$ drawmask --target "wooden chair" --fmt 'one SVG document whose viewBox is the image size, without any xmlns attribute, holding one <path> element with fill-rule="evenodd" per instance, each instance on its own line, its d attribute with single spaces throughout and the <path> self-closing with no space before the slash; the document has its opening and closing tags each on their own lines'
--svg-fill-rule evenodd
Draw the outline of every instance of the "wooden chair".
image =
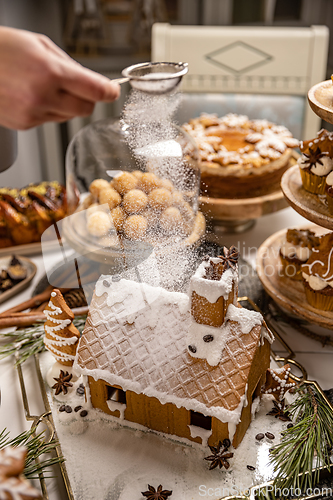
<svg viewBox="0 0 333 500">
<path fill-rule="evenodd" d="M 321 127 L 321 121 L 312 111 L 307 103 L 307 93 L 310 87 L 326 78 L 329 32 L 327 26 L 295 27 L 267 27 L 205 26 L 182 26 L 165 23 L 155 23 L 152 32 L 152 61 L 181 61 L 189 63 L 189 73 L 183 78 L 182 89 L 185 94 L 184 98 L 182 119 L 187 120 L 186 103 L 191 112 L 214 111 L 221 115 L 230 112 L 247 114 L 251 118 L 265 118 L 288 127 L 299 140 L 313 138 Z"/>
</svg>

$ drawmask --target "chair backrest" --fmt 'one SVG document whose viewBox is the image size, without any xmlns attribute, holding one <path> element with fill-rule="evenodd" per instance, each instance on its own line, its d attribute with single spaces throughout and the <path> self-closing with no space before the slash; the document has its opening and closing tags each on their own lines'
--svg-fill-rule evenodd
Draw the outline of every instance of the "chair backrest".
<svg viewBox="0 0 333 500">
<path fill-rule="evenodd" d="M 229 105 L 231 94 L 247 94 L 251 101 L 251 94 L 266 95 L 265 106 L 269 105 L 269 95 L 274 106 L 280 106 L 274 96 L 290 96 L 291 103 L 295 95 L 295 102 L 302 103 L 303 112 L 298 114 L 301 120 L 301 135 L 297 138 L 304 139 L 314 137 L 321 126 L 320 118 L 315 115 L 307 104 L 307 92 L 312 85 L 326 78 L 329 32 L 327 26 L 316 26 L 296 28 L 285 27 L 186 26 L 172 25 L 165 23 L 155 23 L 152 32 L 152 61 L 181 61 L 189 63 L 189 73 L 183 78 L 182 89 L 185 93 L 204 93 L 229 94 Z M 294 111 L 292 105 L 285 110 L 286 115 Z M 233 112 L 240 113 L 239 108 Z M 281 124 L 287 121 L 282 119 Z M 249 118 L 260 118 L 254 116 Z"/>
</svg>

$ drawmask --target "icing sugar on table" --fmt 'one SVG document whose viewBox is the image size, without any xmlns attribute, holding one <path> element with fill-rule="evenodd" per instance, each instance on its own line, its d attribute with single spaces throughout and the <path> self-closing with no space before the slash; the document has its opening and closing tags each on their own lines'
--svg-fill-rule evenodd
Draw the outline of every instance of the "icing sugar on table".
<svg viewBox="0 0 333 500">
<path fill-rule="evenodd" d="M 141 491 L 146 491 L 148 483 L 157 487 L 160 483 L 165 488 L 173 491 L 173 497 L 179 500 L 197 499 L 201 496 L 208 496 L 208 488 L 212 498 L 238 494 L 255 484 L 259 484 L 272 478 L 273 474 L 269 461 L 269 447 L 279 442 L 280 434 L 288 424 L 265 414 L 272 408 L 272 401 L 266 398 L 258 407 L 258 411 L 239 447 L 235 450 L 231 450 L 234 454 L 228 471 L 217 469 L 209 471 L 209 464 L 203 459 L 211 453 L 207 447 L 166 437 L 156 432 L 149 431 L 137 424 L 121 425 L 116 419 L 92 408 L 88 408 L 88 414 L 83 420 L 77 412 L 65 413 L 57 410 L 66 400 L 66 396 L 62 396 L 64 401 L 55 401 L 48 389 L 48 395 L 57 432 L 59 438 L 75 500 L 85 500 L 92 497 L 101 500 L 135 500 L 141 498 Z M 42 369 L 45 374 L 54 361 L 51 354 L 47 353 L 42 358 Z M 265 437 L 260 441 L 255 439 L 257 433 L 272 433 L 276 437 L 272 440 Z M 74 383 L 74 389 L 83 381 L 80 379 Z M 82 398 L 78 396 L 75 402 L 82 404 Z M 255 467 L 254 471 L 248 470 L 247 465 Z"/>
</svg>

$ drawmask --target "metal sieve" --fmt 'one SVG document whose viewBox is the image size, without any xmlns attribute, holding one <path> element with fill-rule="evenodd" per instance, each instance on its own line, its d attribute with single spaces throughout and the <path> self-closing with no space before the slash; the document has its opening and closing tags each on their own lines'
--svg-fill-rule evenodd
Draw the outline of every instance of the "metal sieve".
<svg viewBox="0 0 333 500">
<path fill-rule="evenodd" d="M 123 78 L 114 79 L 113 81 L 120 84 L 129 81 L 130 84 L 134 89 L 151 94 L 162 94 L 167 93 L 175 89 L 179 84 L 182 78 L 188 71 L 188 63 L 158 62 L 148 62 L 133 65 L 126 68 L 122 71 Z"/>
</svg>

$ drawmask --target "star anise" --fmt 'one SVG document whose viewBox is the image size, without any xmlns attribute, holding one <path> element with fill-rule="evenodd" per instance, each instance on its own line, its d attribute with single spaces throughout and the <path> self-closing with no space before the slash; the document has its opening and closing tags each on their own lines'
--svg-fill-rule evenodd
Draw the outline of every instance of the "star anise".
<svg viewBox="0 0 333 500">
<path fill-rule="evenodd" d="M 234 246 L 231 246 L 229 250 L 225 245 L 223 248 L 223 255 L 219 256 L 223 263 L 223 271 L 224 271 L 230 268 L 234 270 L 236 270 L 237 262 L 238 264 L 239 253 L 238 249 Z"/>
<path fill-rule="evenodd" d="M 217 447 L 209 446 L 210 449 L 213 454 L 203 459 L 211 462 L 209 470 L 215 469 L 216 467 L 228 469 L 230 466 L 228 459 L 233 458 L 233 453 L 227 451 L 231 444 L 229 439 L 225 439 L 222 444 L 220 440 Z"/>
<path fill-rule="evenodd" d="M 305 156 L 306 160 L 302 163 L 307 166 L 305 168 L 308 170 L 310 170 L 312 166 L 315 166 L 317 162 L 318 163 L 323 166 L 322 158 L 327 156 L 327 152 L 321 152 L 320 148 L 318 146 L 316 150 L 309 148 L 309 153 L 303 153 L 304 157 Z"/>
<path fill-rule="evenodd" d="M 270 415 L 280 419 L 282 421 L 291 421 L 288 410 L 285 407 L 285 400 L 284 400 L 280 403 L 278 403 L 275 399 L 273 402 L 274 406 L 271 411 L 266 414 Z"/>
<path fill-rule="evenodd" d="M 55 395 L 57 395 L 61 393 L 62 392 L 66 395 L 68 391 L 68 387 L 72 387 L 74 385 L 69 381 L 72 379 L 72 375 L 67 372 L 62 371 L 64 370 L 60 370 L 60 373 L 58 378 L 53 377 L 55 381 L 56 379 L 56 383 L 52 386 L 52 389 L 55 389 Z"/>
<path fill-rule="evenodd" d="M 158 486 L 157 490 L 152 486 L 148 484 L 148 491 L 144 492 L 142 492 L 142 495 L 148 499 L 146 500 L 165 500 L 172 495 L 172 491 L 167 490 L 163 490 L 162 484 Z"/>
</svg>

